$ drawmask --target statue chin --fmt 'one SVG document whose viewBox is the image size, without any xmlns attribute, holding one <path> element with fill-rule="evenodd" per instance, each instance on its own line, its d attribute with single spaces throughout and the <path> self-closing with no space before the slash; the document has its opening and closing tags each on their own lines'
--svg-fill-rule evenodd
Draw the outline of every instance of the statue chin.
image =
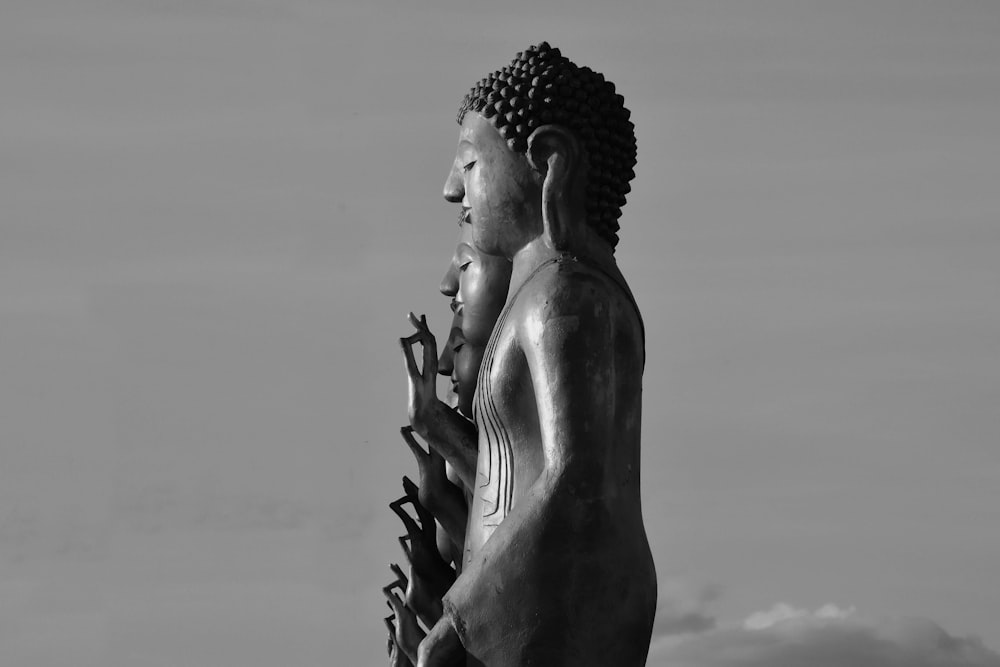
<svg viewBox="0 0 1000 667">
<path fill-rule="evenodd" d="M 443 401 L 449 408 L 455 409 L 459 408 L 459 397 L 457 392 L 454 388 L 450 388 L 446 393 L 446 395 Z"/>
<path fill-rule="evenodd" d="M 456 382 L 457 406 L 460 412 L 469 419 L 473 419 L 473 401 L 479 371 L 485 351 L 485 348 L 477 348 L 466 344 L 457 353 L 454 362 L 454 378 Z"/>
</svg>

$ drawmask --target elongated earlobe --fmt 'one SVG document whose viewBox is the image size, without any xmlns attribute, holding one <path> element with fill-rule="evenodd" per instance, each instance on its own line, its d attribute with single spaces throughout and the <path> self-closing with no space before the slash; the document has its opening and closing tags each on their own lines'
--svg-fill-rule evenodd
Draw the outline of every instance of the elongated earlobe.
<svg viewBox="0 0 1000 667">
<path fill-rule="evenodd" d="M 527 158 L 534 169 L 544 175 L 542 191 L 542 210 L 544 229 L 548 243 L 557 251 L 568 251 L 572 245 L 572 220 L 575 213 L 571 208 L 574 204 L 573 189 L 580 163 L 579 145 L 575 137 L 564 127 L 557 125 L 545 125 L 535 129 L 528 138 Z"/>
</svg>

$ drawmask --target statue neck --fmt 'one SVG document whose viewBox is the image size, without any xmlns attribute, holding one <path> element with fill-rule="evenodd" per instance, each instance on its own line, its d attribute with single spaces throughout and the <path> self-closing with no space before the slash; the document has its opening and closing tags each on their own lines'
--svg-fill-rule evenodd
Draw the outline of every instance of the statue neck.
<svg viewBox="0 0 1000 667">
<path fill-rule="evenodd" d="M 535 270 L 544 263 L 562 255 L 567 255 L 585 260 L 603 269 L 611 275 L 620 276 L 614 255 L 609 246 L 587 228 L 583 232 L 568 252 L 556 251 L 543 235 L 537 236 L 514 254 L 511 278 L 508 295 L 514 294 Z"/>
<path fill-rule="evenodd" d="M 545 242 L 542 236 L 538 236 L 523 247 L 515 254 L 512 260 L 512 270 L 508 296 L 515 293 L 534 271 L 540 266 L 546 262 L 563 254 L 553 249 L 549 244 Z"/>
</svg>

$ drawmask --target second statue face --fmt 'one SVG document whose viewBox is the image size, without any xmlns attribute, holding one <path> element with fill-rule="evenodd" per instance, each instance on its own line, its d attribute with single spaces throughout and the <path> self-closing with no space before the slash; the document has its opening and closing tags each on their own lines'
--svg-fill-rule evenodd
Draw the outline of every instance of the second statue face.
<svg viewBox="0 0 1000 667">
<path fill-rule="evenodd" d="M 463 414 L 471 417 L 476 381 L 487 343 L 506 300 L 511 274 L 511 263 L 504 258 L 479 252 L 473 242 L 473 225 L 469 222 L 462 222 L 457 246 L 450 265 L 441 286 L 442 293 L 451 297 L 454 316 L 452 331 L 447 344 L 452 353 L 451 375 L 453 388 L 458 397 L 458 405 Z"/>
</svg>

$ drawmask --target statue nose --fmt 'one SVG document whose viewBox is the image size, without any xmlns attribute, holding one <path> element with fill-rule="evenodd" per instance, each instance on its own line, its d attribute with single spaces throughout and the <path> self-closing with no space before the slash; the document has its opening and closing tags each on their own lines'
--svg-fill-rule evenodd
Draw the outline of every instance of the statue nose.
<svg viewBox="0 0 1000 667">
<path fill-rule="evenodd" d="M 438 362 L 438 374 L 451 377 L 454 370 L 454 349 L 456 342 L 456 331 L 460 332 L 459 328 L 453 326 L 448 339 L 440 355 Z"/>
<path fill-rule="evenodd" d="M 458 294 L 459 286 L 459 272 L 457 266 L 457 262 L 452 261 L 446 273 L 443 277 L 439 288 L 441 293 L 447 297 L 454 297 Z"/>
<path fill-rule="evenodd" d="M 463 201 L 465 194 L 463 180 L 457 167 L 453 167 L 447 178 L 444 186 L 443 195 L 448 202 L 459 203 Z"/>
</svg>

